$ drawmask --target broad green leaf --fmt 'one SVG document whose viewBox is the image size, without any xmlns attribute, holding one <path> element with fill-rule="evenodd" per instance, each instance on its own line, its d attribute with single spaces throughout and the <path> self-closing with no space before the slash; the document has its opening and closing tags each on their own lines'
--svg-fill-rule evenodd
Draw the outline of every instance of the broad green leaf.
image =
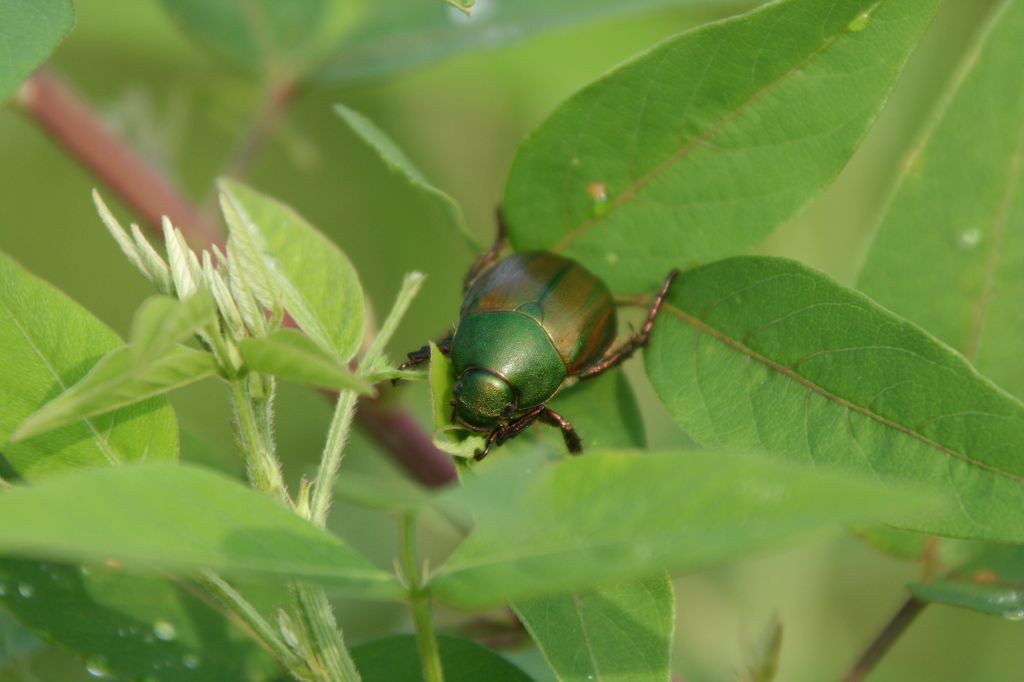
<svg viewBox="0 0 1024 682">
<path fill-rule="evenodd" d="M 569 98 L 520 146 L 509 173 L 502 206 L 516 250 L 545 249 L 578 259 L 619 293 L 654 289 L 671 269 L 745 252 L 760 242 L 831 182 L 855 150 L 894 87 L 906 59 L 930 21 L 939 0 L 781 0 L 741 16 L 683 33 L 634 58 Z"/>
<path fill-rule="evenodd" d="M 663 681 L 668 678 L 674 616 L 674 597 L 667 577 L 663 575 L 641 580 L 633 580 L 599 591 L 555 597 L 538 602 L 514 602 L 512 606 L 542 651 L 551 669 L 563 680 L 611 679 L 615 671 L 629 671 L 637 682 L 647 679 Z M 551 407 L 572 423 L 583 441 L 585 452 L 600 448 L 646 446 L 646 436 L 640 412 L 625 373 L 616 368 L 559 393 L 550 403 Z M 562 438 L 557 429 L 541 427 L 552 447 L 564 450 Z"/>
<path fill-rule="evenodd" d="M 451 636 L 442 635 L 437 638 L 446 682 L 531 682 L 531 678 L 499 654 L 475 642 Z M 351 653 L 363 682 L 423 682 L 424 678 L 415 635 L 397 635 L 373 641 L 353 648 Z"/>
<path fill-rule="evenodd" d="M 914 583 L 909 586 L 912 593 L 920 599 L 963 607 L 986 613 L 1001 615 L 1010 620 L 1024 620 L 1024 546 L 992 544 L 983 549 L 978 556 L 946 577 L 929 584 Z"/>
<path fill-rule="evenodd" d="M 188 34 L 234 64 L 253 72 L 299 75 L 317 65 L 335 49 L 363 9 L 364 0 L 258 0 L 242 2 L 238 0 L 162 0 L 162 4 Z"/>
<path fill-rule="evenodd" d="M 1024 150 L 1024 82 L 1018 77 L 1024 67 L 1024 1 L 1015 0 L 1002 4 L 979 47 L 972 52 L 940 118 L 906 164 L 898 188 L 873 241 L 858 280 L 858 287 L 885 307 L 920 325 L 964 354 L 980 371 L 1016 396 L 1024 398 L 1024 272 L 1024 235 L 1016 228 L 1024 218 L 1024 182 L 1019 161 Z"/>
<path fill-rule="evenodd" d="M 210 354 L 180 346 L 173 347 L 162 356 L 143 365 L 134 365 L 132 346 L 123 346 L 112 351 L 95 365 L 86 376 L 25 419 L 11 435 L 11 442 L 21 441 L 81 420 L 107 413 L 168 392 L 215 374 L 217 370 L 216 362 Z"/>
<path fill-rule="evenodd" d="M 3 48 L 0 52 L 0 103 L 34 70 L 43 62 L 70 31 L 75 22 L 75 10 L 71 0 L 0 0 L 0 44 Z"/>
<path fill-rule="evenodd" d="M 634 580 L 596 592 L 577 594 L 571 597 L 516 603 L 515 610 L 544 654 L 546 660 L 561 682 L 586 682 L 594 680 L 640 682 L 664 682 L 670 678 L 674 623 L 674 597 L 671 584 L 664 575 L 646 580 Z"/>
<path fill-rule="evenodd" d="M 0 381 L 0 451 L 21 476 L 32 482 L 50 474 L 77 467 L 116 464 L 138 459 L 155 460 L 175 460 L 178 452 L 177 427 L 173 412 L 164 398 L 154 398 L 14 444 L 7 441 L 17 425 L 53 398 L 82 379 L 103 356 L 122 345 L 122 341 L 105 325 L 63 294 L 24 270 L 0 252 L 0 367 L 4 367 Z"/>
<path fill-rule="evenodd" d="M 351 389 L 364 394 L 372 393 L 372 386 L 352 373 L 348 366 L 323 350 L 305 334 L 293 329 L 281 329 L 264 338 L 246 338 L 239 343 L 239 351 L 249 369 L 293 381 L 336 390 Z"/>
<path fill-rule="evenodd" d="M 470 508 L 478 521 L 475 529 L 428 584 L 436 597 L 458 608 L 472 610 L 496 607 L 508 602 L 544 598 L 672 572 L 692 571 L 750 553 L 820 536 L 853 519 L 867 519 L 921 505 L 920 496 L 855 480 L 845 480 L 760 457 L 702 452 L 605 451 L 568 459 L 546 467 L 533 466 L 506 476 L 501 469 L 469 479 L 462 487 L 441 497 L 442 503 Z"/>
<path fill-rule="evenodd" d="M 115 560 L 129 567 L 157 566 L 175 570 L 189 570 L 202 567 L 243 575 L 254 575 L 278 580 L 301 579 L 317 582 L 346 595 L 370 599 L 401 598 L 402 589 L 397 582 L 339 539 L 320 530 L 276 502 L 219 473 L 193 466 L 161 464 L 140 464 L 134 466 L 86 470 L 0 495 L 0 552 L 33 557 L 90 562 Z"/>
<path fill-rule="evenodd" d="M 219 184 L 247 228 L 254 225 L 262 239 L 265 257 L 271 266 L 270 273 L 276 277 L 275 283 L 281 290 L 286 307 L 300 327 L 324 349 L 332 353 L 339 361 L 346 362 L 354 355 L 362 338 L 364 325 L 364 305 L 363 294 L 356 272 L 347 258 L 334 244 L 289 207 L 234 181 L 222 179 Z"/>
<path fill-rule="evenodd" d="M 676 421 L 699 442 L 709 447 L 739 447 L 771 452 L 817 466 L 855 472 L 886 482 L 913 483 L 957 502 L 935 515 L 914 520 L 878 518 L 898 528 L 963 538 L 1024 542 L 1024 405 L 980 375 L 963 357 L 919 328 L 819 272 L 790 260 L 764 257 L 737 257 L 685 272 L 676 281 L 655 326 L 645 356 L 651 382 Z"/>
<path fill-rule="evenodd" d="M 335 104 L 335 110 L 354 132 L 376 151 L 389 170 L 404 177 L 410 186 L 430 199 L 447 218 L 453 228 L 462 236 L 473 251 L 478 253 L 484 250 L 475 236 L 471 233 L 466 225 L 462 211 L 458 204 L 447 194 L 433 186 L 389 136 L 362 114 L 340 104 Z"/>
<path fill-rule="evenodd" d="M 134 318 L 129 338 L 132 349 L 132 360 L 137 365 L 146 364 L 157 359 L 177 344 L 183 342 L 192 336 L 195 331 L 213 319 L 215 310 L 213 298 L 207 290 L 201 290 L 184 302 L 165 296 L 154 296 L 147 299 L 139 309 Z"/>
<path fill-rule="evenodd" d="M 445 0 L 395 0 L 389 3 L 369 3 L 365 15 L 341 47 L 316 74 L 321 80 L 344 81 L 377 77 L 433 61 L 454 53 L 497 46 L 518 40 L 539 31 L 632 12 L 678 4 L 707 5 L 710 0 L 516 0 L 512 2 L 477 0 L 468 16 L 458 9 L 445 4 Z"/>
<path fill-rule="evenodd" d="M 281 667 L 253 638 L 214 608 L 209 598 L 188 582 L 154 577 L 144 577 L 101 565 L 79 566 L 0 557 L 0 604 L 28 628 L 86 660 L 91 669 L 126 679 L 143 679 L 155 673 L 166 682 L 221 682 L 226 679 L 256 682 L 277 678 Z"/>
</svg>

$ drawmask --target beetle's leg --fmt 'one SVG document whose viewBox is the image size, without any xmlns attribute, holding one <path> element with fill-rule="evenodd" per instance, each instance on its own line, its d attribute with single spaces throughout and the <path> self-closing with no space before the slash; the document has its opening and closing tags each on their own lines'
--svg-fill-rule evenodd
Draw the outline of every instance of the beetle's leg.
<svg viewBox="0 0 1024 682">
<path fill-rule="evenodd" d="M 398 367 L 399 370 L 403 371 L 416 366 L 430 359 L 430 346 L 426 345 L 417 350 L 407 354 L 409 360 Z M 441 352 L 446 355 L 450 353 L 453 337 L 453 332 L 448 332 L 436 345 Z M 394 378 L 391 385 L 396 385 L 400 379 Z"/>
<path fill-rule="evenodd" d="M 545 408 L 541 418 L 546 422 L 561 429 L 563 437 L 569 452 L 572 454 L 578 454 L 582 452 L 581 439 L 575 431 L 571 424 L 558 414 L 552 410 Z"/>
<path fill-rule="evenodd" d="M 546 410 L 544 405 L 533 408 L 527 413 L 504 425 L 500 424 L 488 433 L 488 441 L 483 451 L 475 454 L 474 458 L 478 461 L 482 460 L 487 454 L 491 446 L 495 441 L 499 447 L 509 440 L 515 437 L 535 423 L 541 418 Z"/>
<path fill-rule="evenodd" d="M 679 273 L 678 269 L 673 269 L 666 278 L 659 292 L 652 303 L 646 320 L 638 332 L 634 335 L 620 347 L 607 355 L 598 363 L 578 376 L 583 379 L 595 376 L 607 370 L 617 366 L 629 358 L 639 348 L 646 344 L 650 332 L 653 327 L 656 316 L 669 290 L 671 283 Z"/>
<path fill-rule="evenodd" d="M 480 255 L 476 260 L 464 278 L 463 295 L 469 290 L 476 279 L 481 274 L 497 261 L 502 250 L 504 248 L 507 236 L 507 231 L 500 205 L 496 210 L 497 234 L 495 241 L 490 250 Z"/>
</svg>

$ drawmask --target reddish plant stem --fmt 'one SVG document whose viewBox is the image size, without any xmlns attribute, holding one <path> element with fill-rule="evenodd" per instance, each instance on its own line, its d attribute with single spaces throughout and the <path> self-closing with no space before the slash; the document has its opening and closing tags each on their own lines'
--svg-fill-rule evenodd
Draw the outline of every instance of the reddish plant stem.
<svg viewBox="0 0 1024 682">
<path fill-rule="evenodd" d="M 146 164 L 126 145 L 108 130 L 92 109 L 57 76 L 45 68 L 40 68 L 29 77 L 18 92 L 17 101 L 26 112 L 69 153 L 120 197 L 149 227 L 161 233 L 161 215 L 167 215 L 195 247 L 204 248 L 213 243 L 224 243 L 217 229 L 194 209 L 169 182 Z"/>
<path fill-rule="evenodd" d="M 872 642 L 854 665 L 842 679 L 842 682 L 859 682 L 864 679 L 895 642 L 930 602 L 920 600 L 915 597 L 910 597 L 907 601 Z"/>
<path fill-rule="evenodd" d="M 59 143 L 68 154 L 99 178 L 155 232 L 161 233 L 161 216 L 166 215 L 180 228 L 192 247 L 205 248 L 213 244 L 223 247 L 224 238 L 171 184 L 152 169 L 118 138 L 107 129 L 88 105 L 53 73 L 39 68 L 21 87 L 17 99 L 23 110 Z M 385 406 L 377 399 L 361 399 L 356 414 L 357 423 L 374 438 L 419 481 L 430 487 L 437 487 L 456 480 L 455 468 L 449 457 L 434 447 L 429 437 L 406 411 Z M 278 91 L 277 111 L 266 120 L 268 129 L 292 95 L 289 87 Z M 248 149 L 246 155 L 255 155 L 255 149 Z M 257 135 L 261 141 L 265 136 L 265 130 Z"/>
</svg>

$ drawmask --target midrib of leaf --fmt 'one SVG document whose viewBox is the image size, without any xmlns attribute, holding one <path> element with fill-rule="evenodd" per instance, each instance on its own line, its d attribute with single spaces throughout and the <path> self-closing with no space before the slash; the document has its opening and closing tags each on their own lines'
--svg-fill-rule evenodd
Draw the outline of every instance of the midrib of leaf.
<svg viewBox="0 0 1024 682">
<path fill-rule="evenodd" d="M 698 330 L 705 333 L 751 359 L 761 363 L 770 368 L 803 385 L 826 398 L 850 410 L 860 413 L 884 425 L 897 430 L 918 440 L 946 455 L 958 458 L 972 465 L 1005 477 L 1018 483 L 1024 483 L 1024 478 L 1009 473 L 946 447 L 926 437 L 915 430 L 892 421 L 864 407 L 859 406 L 830 392 L 792 371 L 791 367 L 785 367 L 757 353 L 740 342 L 733 339 L 673 306 L 665 301 L 663 309 Z M 944 415 L 928 421 L 947 417 L 952 415 Z M 857 348 L 838 350 L 859 350 Z M 923 422 L 918 428 L 929 422 Z M 806 359 L 802 358 L 798 363 Z"/>
<path fill-rule="evenodd" d="M 63 391 L 68 390 L 46 356 L 41 352 L 25 329 L 3 300 L 0 298 L 0 306 L 16 326 L 33 351 L 34 351 Z M 123 462 L 116 449 L 111 446 L 105 436 L 101 435 L 90 419 L 83 420 L 93 435 L 100 449 L 104 456 L 112 466 L 120 466 Z"/>
<path fill-rule="evenodd" d="M 601 220 L 616 210 L 626 202 L 634 198 L 639 191 L 686 156 L 691 151 L 702 144 L 755 103 L 791 78 L 815 58 L 825 52 L 843 36 L 849 33 L 849 28 L 844 30 L 827 39 L 816 49 L 801 60 L 788 71 L 764 87 L 754 93 L 751 97 L 710 126 L 702 133 L 686 144 L 646 175 L 636 181 L 610 203 L 606 211 L 600 216 L 594 216 L 570 232 L 550 250 L 557 253 L 565 249 Z M 862 14 L 868 18 L 887 0 L 879 0 Z"/>
<path fill-rule="evenodd" d="M 985 316 L 989 305 L 995 277 L 995 271 L 999 262 L 1000 250 L 1016 187 L 1019 181 L 1021 156 L 1024 149 L 1024 116 L 1022 118 L 1014 153 L 1011 158 L 1006 186 L 995 227 L 995 236 L 990 252 L 985 274 L 985 280 L 981 295 L 978 300 L 967 346 L 963 355 L 974 365 Z"/>
<path fill-rule="evenodd" d="M 596 682 L 601 682 L 603 679 L 594 652 L 590 637 L 583 614 L 583 609 L 582 604 L 579 599 L 578 593 L 573 592 L 572 596 L 576 612 L 579 618 L 581 631 L 585 642 L 592 669 L 594 672 Z"/>
</svg>

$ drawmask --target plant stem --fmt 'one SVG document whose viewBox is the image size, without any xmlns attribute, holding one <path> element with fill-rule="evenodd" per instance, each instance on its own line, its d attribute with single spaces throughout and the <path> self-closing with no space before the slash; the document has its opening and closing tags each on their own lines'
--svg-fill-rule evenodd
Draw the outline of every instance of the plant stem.
<svg viewBox="0 0 1024 682">
<path fill-rule="evenodd" d="M 433 627 L 430 597 L 429 593 L 423 589 L 422 581 L 417 564 L 416 539 L 416 528 L 417 512 L 407 510 L 402 517 L 402 543 L 401 550 L 403 566 L 409 583 L 409 598 L 425 682 L 443 682 L 444 679 L 437 638 Z"/>
<path fill-rule="evenodd" d="M 842 682 L 860 682 L 873 668 L 906 629 L 910 625 L 929 603 L 911 596 L 908 600 L 887 624 L 846 675 L 842 678 Z"/>
<path fill-rule="evenodd" d="M 275 453 L 270 428 L 270 414 L 271 396 L 256 402 L 252 397 L 247 386 L 247 377 L 230 381 L 236 434 L 241 450 L 246 461 L 248 477 L 253 488 L 269 497 L 280 499 L 289 509 L 293 506 L 286 492 L 280 466 Z"/>
<path fill-rule="evenodd" d="M 345 646 L 341 632 L 336 623 L 330 603 L 322 589 L 302 582 L 296 582 L 291 587 L 294 605 L 301 618 L 301 623 L 311 650 L 307 655 L 312 656 L 323 674 L 321 678 L 326 682 L 360 682 L 361 678 L 349 653 Z"/>
<path fill-rule="evenodd" d="M 353 390 L 342 390 L 338 395 L 324 450 L 312 493 L 311 508 L 311 521 L 321 527 L 325 527 L 334 484 L 338 469 L 343 456 L 343 448 L 355 410 L 357 395 Z"/>
<path fill-rule="evenodd" d="M 203 569 L 194 578 L 223 604 L 238 616 L 291 674 L 302 680 L 313 680 L 313 673 L 302 659 L 287 645 L 273 626 L 265 620 L 245 598 L 213 571 Z"/>
</svg>

